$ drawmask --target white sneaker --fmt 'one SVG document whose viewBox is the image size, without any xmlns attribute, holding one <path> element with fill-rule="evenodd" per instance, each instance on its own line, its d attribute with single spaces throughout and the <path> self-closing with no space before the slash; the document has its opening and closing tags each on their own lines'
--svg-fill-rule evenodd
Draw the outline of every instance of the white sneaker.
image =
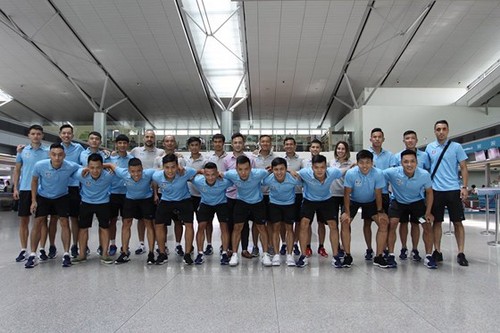
<svg viewBox="0 0 500 333">
<path fill-rule="evenodd" d="M 296 265 L 293 255 L 289 254 L 287 254 L 286 261 L 287 266 L 291 267 L 296 266 Z"/>
<path fill-rule="evenodd" d="M 170 253 L 168 246 L 165 245 L 165 252 L 167 256 L 171 254 Z"/>
<path fill-rule="evenodd" d="M 233 267 L 238 265 L 239 261 L 238 255 L 237 253 L 233 253 L 229 262 L 229 266 L 233 266 Z"/>
<path fill-rule="evenodd" d="M 272 259 L 272 266 L 280 266 L 281 263 L 280 256 L 279 254 L 275 254 Z"/>
<path fill-rule="evenodd" d="M 135 249 L 135 254 L 138 255 L 142 255 L 140 254 L 146 253 L 145 245 L 143 244 L 139 244 L 136 250 Z"/>
<path fill-rule="evenodd" d="M 268 267 L 272 266 L 272 262 L 270 256 L 267 252 L 264 252 L 262 257 L 261 261 L 263 265 L 264 266 Z"/>
</svg>

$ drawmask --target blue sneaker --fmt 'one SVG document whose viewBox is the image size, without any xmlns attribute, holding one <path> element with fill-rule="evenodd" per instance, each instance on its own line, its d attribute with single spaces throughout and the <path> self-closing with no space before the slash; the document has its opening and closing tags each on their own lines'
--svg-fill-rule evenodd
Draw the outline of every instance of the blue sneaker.
<svg viewBox="0 0 500 333">
<path fill-rule="evenodd" d="M 53 245 L 52 244 L 49 248 L 49 253 L 48 255 L 49 259 L 53 259 L 57 257 L 57 248 Z"/>
<path fill-rule="evenodd" d="M 195 265 L 199 265 L 203 264 L 204 260 L 203 253 L 198 253 L 197 257 L 195 258 L 194 263 Z"/>
<path fill-rule="evenodd" d="M 117 246 L 115 245 L 110 245 L 109 250 L 109 256 L 114 256 L 116 254 L 117 250 Z"/>
<path fill-rule="evenodd" d="M 408 250 L 407 248 L 402 248 L 400 252 L 399 258 L 402 260 L 407 260 L 407 256 L 408 258 L 407 254 Z"/>
<path fill-rule="evenodd" d="M 437 269 L 437 264 L 432 256 L 433 255 L 427 255 L 424 260 L 424 264 L 427 268 L 432 269 Z"/>
<path fill-rule="evenodd" d="M 417 250 L 412 250 L 412 259 L 413 261 L 417 261 L 417 262 L 421 261 L 421 256 L 419 255 L 419 251 Z M 434 257 L 433 258 L 434 260 Z"/>
<path fill-rule="evenodd" d="M 206 247 L 205 251 L 202 253 L 205 255 L 212 255 L 213 253 L 213 248 L 211 244 L 208 244 Z"/>
<path fill-rule="evenodd" d="M 397 268 L 397 263 L 395 259 L 395 256 L 393 255 L 389 255 L 387 259 L 387 268 Z"/>
<path fill-rule="evenodd" d="M 301 254 L 298 244 L 294 244 L 293 251 L 294 255 L 298 255 L 297 256 Z"/>
<path fill-rule="evenodd" d="M 70 256 L 66 254 L 66 255 L 63 256 L 62 267 L 70 267 L 71 265 L 71 260 Z"/>
<path fill-rule="evenodd" d="M 78 251 L 78 247 L 75 243 L 75 245 L 72 245 L 71 247 L 70 254 L 71 252 L 71 257 L 75 258 L 78 257 L 79 253 Z"/>
<path fill-rule="evenodd" d="M 16 259 L 15 258 L 16 262 L 21 262 L 26 260 L 27 258 L 27 254 L 25 250 L 22 250 L 19 254 L 17 258 Z"/>
<path fill-rule="evenodd" d="M 227 254 L 228 253 L 224 253 L 221 255 L 220 264 L 223 265 L 228 265 L 229 263 L 229 258 Z"/>
<path fill-rule="evenodd" d="M 30 256 L 29 256 L 26 263 L 25 264 L 25 268 L 31 268 L 35 267 L 38 263 L 36 256 L 32 255 Z"/>
<path fill-rule="evenodd" d="M 345 257 L 345 251 L 343 249 L 339 248 L 338 253 L 338 257 L 343 258 Z"/>
<path fill-rule="evenodd" d="M 306 256 L 302 255 L 301 255 L 297 261 L 296 264 L 297 267 L 302 267 L 300 268 L 307 266 L 308 264 Z"/>
<path fill-rule="evenodd" d="M 343 264 L 341 258 L 338 256 L 334 256 L 332 259 L 332 266 L 334 266 L 336 268 L 343 268 Z"/>
<path fill-rule="evenodd" d="M 286 246 L 286 244 L 282 244 L 281 248 L 280 249 L 280 255 L 286 255 L 287 244 Z"/>
<path fill-rule="evenodd" d="M 47 261 L 49 259 L 47 255 L 45 250 L 40 248 L 39 253 L 40 251 L 39 256 L 38 255 L 40 261 Z"/>
<path fill-rule="evenodd" d="M 373 258 L 373 249 L 367 249 L 365 255 L 365 260 L 367 260 L 371 261 Z"/>
</svg>

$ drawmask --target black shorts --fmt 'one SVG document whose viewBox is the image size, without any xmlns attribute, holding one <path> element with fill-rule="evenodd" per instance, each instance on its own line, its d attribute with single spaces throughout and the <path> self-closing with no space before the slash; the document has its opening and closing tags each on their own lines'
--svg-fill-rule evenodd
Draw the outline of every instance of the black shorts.
<svg viewBox="0 0 500 333">
<path fill-rule="evenodd" d="M 294 202 L 295 210 L 295 214 L 296 214 L 294 218 L 295 222 L 300 222 L 301 216 L 301 210 L 303 198 L 303 194 L 301 193 L 296 193 L 295 196 L 295 204 Z"/>
<path fill-rule="evenodd" d="M 373 216 L 377 214 L 376 200 L 368 203 L 359 203 L 351 200 L 350 203 L 350 212 L 351 218 L 354 218 L 359 208 L 362 208 L 362 214 L 361 218 L 365 220 L 365 219 L 369 219 L 371 220 Z"/>
<path fill-rule="evenodd" d="M 312 201 L 305 199 L 303 201 L 301 211 L 301 219 L 306 218 L 313 222 L 314 214 L 318 215 L 317 216 L 317 221 L 327 224 L 327 221 L 332 220 L 338 221 L 338 213 L 335 213 L 332 208 L 333 202 L 333 197 L 323 201 Z"/>
<path fill-rule="evenodd" d="M 169 201 L 161 200 L 156 211 L 156 219 L 155 224 L 171 225 L 171 221 L 173 220 L 175 215 L 178 220 L 184 223 L 193 223 L 193 206 L 190 198 L 178 201 Z"/>
<path fill-rule="evenodd" d="M 390 205 L 388 214 L 389 218 L 399 218 L 399 222 L 404 223 L 410 222 L 415 223 L 419 223 L 419 218 L 425 215 L 426 207 L 425 200 L 421 200 L 408 204 L 404 204 L 400 203 L 395 200 L 392 200 Z"/>
<path fill-rule="evenodd" d="M 126 198 L 124 204 L 122 215 L 122 219 L 129 219 L 133 218 L 138 219 L 146 219 L 150 220 L 154 219 L 155 213 L 155 208 L 154 204 L 153 197 L 143 199 L 130 199 Z"/>
<path fill-rule="evenodd" d="M 339 211 L 341 215 L 344 211 L 344 197 L 331 197 L 333 198 L 332 207 L 338 219 L 339 213 Z"/>
<path fill-rule="evenodd" d="M 69 214 L 69 195 L 67 194 L 63 196 L 55 199 L 51 199 L 43 197 L 44 196 L 37 195 L 37 209 L 34 217 L 39 217 L 51 215 L 57 215 L 63 218 L 68 218 Z"/>
<path fill-rule="evenodd" d="M 271 223 L 284 222 L 288 224 L 292 224 L 297 221 L 295 219 L 297 214 L 295 210 L 296 208 L 295 204 L 287 205 L 279 205 L 270 203 L 268 209 L 268 213 L 269 222 Z"/>
<path fill-rule="evenodd" d="M 69 186 L 68 189 L 70 202 L 69 203 L 69 216 L 74 217 L 78 217 L 80 212 L 79 210 L 81 201 L 80 188 L 79 186 Z"/>
<path fill-rule="evenodd" d="M 198 209 L 200 205 L 201 199 L 201 197 L 197 196 L 191 196 L 191 200 L 193 208 L 194 213 L 195 212 L 197 220 L 200 221 L 198 217 Z"/>
<path fill-rule="evenodd" d="M 235 224 L 248 222 L 250 220 L 257 224 L 266 224 L 266 208 L 265 204 L 263 200 L 259 202 L 254 204 L 250 204 L 238 199 L 237 199 L 234 206 L 233 217 Z"/>
<path fill-rule="evenodd" d="M 31 214 L 30 210 L 32 202 L 31 197 L 31 191 L 19 191 L 19 197 L 18 212 L 18 216 L 23 217 L 27 216 L 31 216 Z"/>
<path fill-rule="evenodd" d="M 111 193 L 110 198 L 110 218 L 117 218 L 120 214 L 123 218 L 124 205 L 126 197 L 126 195 L 124 194 L 116 194 Z"/>
<path fill-rule="evenodd" d="M 390 201 L 391 203 L 390 195 L 388 194 L 382 194 L 382 207 L 386 213 L 389 211 Z"/>
<path fill-rule="evenodd" d="M 234 224 L 234 207 L 236 203 L 236 199 L 227 198 L 228 219 L 227 222 L 227 223 L 231 225 Z"/>
<path fill-rule="evenodd" d="M 220 223 L 227 223 L 228 219 L 228 210 L 227 203 L 224 203 L 213 206 L 202 203 L 200 203 L 197 212 L 197 218 L 198 222 L 211 222 L 216 214 L 218 219 Z"/>
<path fill-rule="evenodd" d="M 269 212 L 270 200 L 269 195 L 263 195 L 263 200 L 265 207 L 265 219 L 266 221 L 269 220 Z"/>
<path fill-rule="evenodd" d="M 109 228 L 110 212 L 110 203 L 98 204 L 93 204 L 81 202 L 80 207 L 80 214 L 78 224 L 79 228 L 83 228 L 84 229 L 92 227 L 93 217 L 95 213 L 99 223 L 99 227 L 105 229 Z"/>
<path fill-rule="evenodd" d="M 445 207 L 447 207 L 450 221 L 455 222 L 459 222 L 465 220 L 463 204 L 460 195 L 460 190 L 448 191 L 438 191 L 434 190 L 434 199 L 433 203 L 432 212 L 435 222 L 444 222 L 444 217 Z"/>
</svg>

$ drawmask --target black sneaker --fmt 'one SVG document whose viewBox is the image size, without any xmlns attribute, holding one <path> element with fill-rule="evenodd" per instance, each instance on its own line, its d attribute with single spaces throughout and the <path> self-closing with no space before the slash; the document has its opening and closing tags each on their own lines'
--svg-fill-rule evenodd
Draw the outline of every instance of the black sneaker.
<svg viewBox="0 0 500 333">
<path fill-rule="evenodd" d="M 195 265 L 200 265 L 204 262 L 204 258 L 202 253 L 198 253 L 198 254 L 194 261 Z"/>
<path fill-rule="evenodd" d="M 365 260 L 371 261 L 373 258 L 373 249 L 367 249 L 365 255 Z"/>
<path fill-rule="evenodd" d="M 400 252 L 399 258 L 402 260 L 407 260 L 408 254 L 407 256 L 408 250 L 407 248 L 402 248 Z"/>
<path fill-rule="evenodd" d="M 155 257 L 153 252 L 149 252 L 148 255 L 147 261 L 147 265 L 151 265 L 155 264 Z"/>
<path fill-rule="evenodd" d="M 177 245 L 175 249 L 176 254 L 180 256 L 184 256 L 185 254 L 183 250 L 183 249 L 182 245 Z"/>
<path fill-rule="evenodd" d="M 343 249 L 339 248 L 338 251 L 338 255 L 340 258 L 344 258 L 345 256 L 345 251 Z"/>
<path fill-rule="evenodd" d="M 294 244 L 293 250 L 293 254 L 296 255 L 300 255 L 301 252 L 300 251 L 298 244 Z"/>
<path fill-rule="evenodd" d="M 307 264 L 307 259 L 305 255 L 301 255 L 297 261 L 296 264 L 297 267 L 302 267 L 300 268 L 307 266 L 308 262 Z"/>
<path fill-rule="evenodd" d="M 467 266 L 469 265 L 464 253 L 459 253 L 457 257 L 457 261 L 460 266 Z"/>
<path fill-rule="evenodd" d="M 32 255 L 33 256 L 29 256 L 26 263 L 25 264 L 25 268 L 31 268 L 35 267 L 38 263 L 36 256 Z"/>
<path fill-rule="evenodd" d="M 332 266 L 334 266 L 336 268 L 343 268 L 343 266 L 342 259 L 338 256 L 334 256 L 332 259 Z"/>
<path fill-rule="evenodd" d="M 71 260 L 70 255 L 67 254 L 63 256 L 62 265 L 62 267 L 69 267 L 73 264 L 71 264 Z"/>
<path fill-rule="evenodd" d="M 373 263 L 374 265 L 383 268 L 388 268 L 388 265 L 386 259 L 382 256 L 384 255 L 379 255 L 375 257 Z"/>
<path fill-rule="evenodd" d="M 100 256 L 102 256 L 102 251 L 103 253 L 102 246 L 99 246 L 96 251 L 96 253 Z"/>
<path fill-rule="evenodd" d="M 208 244 L 206 247 L 205 251 L 202 253 L 205 255 L 212 255 L 213 253 L 213 248 L 211 244 Z"/>
<path fill-rule="evenodd" d="M 414 249 L 413 251 L 412 249 L 412 260 L 415 261 L 420 262 L 422 258 L 421 257 L 418 250 Z"/>
<path fill-rule="evenodd" d="M 286 253 L 287 246 L 286 244 L 282 244 L 281 248 L 280 249 L 280 255 L 285 255 Z"/>
<path fill-rule="evenodd" d="M 439 251 L 435 250 L 434 251 L 432 254 L 433 257 L 436 263 L 438 262 L 442 262 L 443 261 L 443 257 L 442 252 L 437 252 Z"/>
<path fill-rule="evenodd" d="M 191 256 L 191 254 L 187 253 L 185 254 L 183 259 L 185 264 L 189 265 L 193 264 L 193 260 Z"/>
<path fill-rule="evenodd" d="M 49 252 L 48 257 L 50 259 L 55 259 L 57 256 L 57 248 L 53 245 L 52 244 L 49 248 Z"/>
<path fill-rule="evenodd" d="M 347 267 L 347 268 L 351 267 L 353 260 L 352 256 L 349 254 L 345 254 L 343 261 L 343 267 Z"/>
<path fill-rule="evenodd" d="M 390 268 L 397 268 L 397 263 L 395 259 L 395 256 L 393 255 L 389 255 L 386 261 L 387 261 L 387 267 Z"/>
<path fill-rule="evenodd" d="M 383 251 L 383 255 L 386 260 L 388 259 L 389 255 L 389 251 L 390 250 L 386 249 Z"/>
<path fill-rule="evenodd" d="M 40 248 L 39 253 L 40 251 L 39 256 L 38 255 L 40 261 L 47 261 L 49 259 L 47 255 L 45 250 Z"/>
<path fill-rule="evenodd" d="M 155 265 L 162 265 L 168 261 L 168 258 L 166 254 L 164 253 L 160 253 L 157 258 L 155 263 L 157 264 Z"/>
<path fill-rule="evenodd" d="M 24 261 L 28 259 L 27 256 L 27 252 L 24 250 L 22 250 L 19 254 L 17 258 L 16 259 L 15 258 L 16 262 L 20 262 Z"/>
<path fill-rule="evenodd" d="M 72 245 L 71 247 L 70 254 L 71 252 L 71 257 L 75 258 L 78 257 L 79 253 L 78 254 L 78 249 L 77 245 Z"/>
<path fill-rule="evenodd" d="M 224 253 L 221 255 L 220 264 L 223 265 L 228 265 L 229 263 L 229 258 L 227 254 L 228 253 Z"/>
<path fill-rule="evenodd" d="M 126 263 L 130 261 L 129 256 L 125 253 L 121 252 L 120 256 L 115 260 L 115 264 L 121 264 Z"/>
<path fill-rule="evenodd" d="M 115 245 L 110 245 L 109 250 L 108 252 L 109 256 L 114 256 L 116 254 L 117 250 L 117 246 Z"/>
</svg>

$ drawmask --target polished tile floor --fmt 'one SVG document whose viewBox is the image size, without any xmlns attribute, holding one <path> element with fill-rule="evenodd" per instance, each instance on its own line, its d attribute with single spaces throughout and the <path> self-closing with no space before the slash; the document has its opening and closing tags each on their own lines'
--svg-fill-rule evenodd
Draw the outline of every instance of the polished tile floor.
<svg viewBox="0 0 500 333">
<path fill-rule="evenodd" d="M 378 268 L 363 260 L 364 246 L 359 218 L 353 225 L 353 248 L 354 266 L 349 269 L 335 269 L 330 264 L 331 257 L 326 259 L 314 255 L 307 268 L 274 267 L 264 269 L 256 259 L 244 259 L 238 267 L 220 266 L 218 255 L 213 255 L 201 266 L 184 266 L 180 257 L 171 256 L 168 264 L 161 266 L 145 266 L 146 255 L 132 256 L 132 261 L 125 265 L 102 265 L 94 253 L 88 262 L 71 268 L 61 268 L 60 257 L 29 270 L 14 260 L 19 250 L 16 214 L 12 212 L 0 212 L 0 332 L 148 332 L 317 332 L 499 332 L 500 314 L 499 300 L 500 294 L 500 248 L 486 245 L 494 237 L 479 235 L 484 228 L 484 215 L 468 215 L 466 226 L 466 253 L 470 263 L 470 267 L 460 267 L 456 262 L 456 244 L 453 236 L 443 236 L 444 263 L 436 270 L 425 269 L 424 264 L 400 260 L 398 269 L 386 270 Z M 91 233 L 90 246 L 95 250 L 97 242 L 95 226 Z M 220 239 L 217 227 L 213 239 Z M 131 244 L 135 244 L 136 237 L 134 232 Z"/>
</svg>

